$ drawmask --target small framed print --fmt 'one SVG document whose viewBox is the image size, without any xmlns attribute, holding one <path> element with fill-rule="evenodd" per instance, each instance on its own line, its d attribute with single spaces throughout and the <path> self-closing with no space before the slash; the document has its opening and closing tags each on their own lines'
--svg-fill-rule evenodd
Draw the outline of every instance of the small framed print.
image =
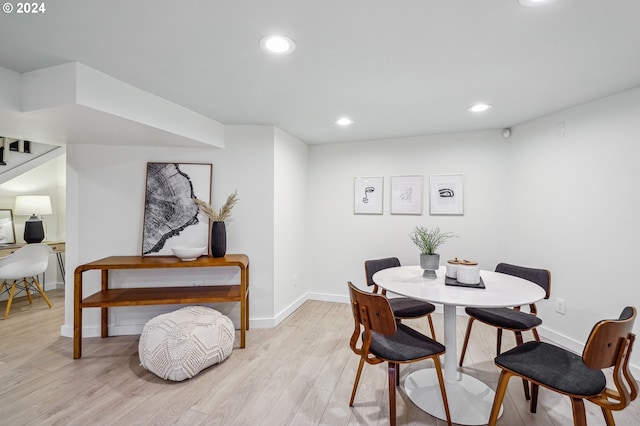
<svg viewBox="0 0 640 426">
<path fill-rule="evenodd" d="M 356 177 L 354 180 L 354 214 L 383 214 L 383 177 Z"/>
<path fill-rule="evenodd" d="M 464 198 L 463 182 L 464 174 L 451 174 L 447 175 L 430 175 L 430 215 L 464 215 L 464 206 L 463 202 Z"/>
<path fill-rule="evenodd" d="M 14 225 L 12 211 L 11 209 L 0 209 L 0 244 L 15 244 L 16 242 Z"/>
<path fill-rule="evenodd" d="M 391 214 L 422 215 L 423 176 L 391 176 Z"/>
</svg>

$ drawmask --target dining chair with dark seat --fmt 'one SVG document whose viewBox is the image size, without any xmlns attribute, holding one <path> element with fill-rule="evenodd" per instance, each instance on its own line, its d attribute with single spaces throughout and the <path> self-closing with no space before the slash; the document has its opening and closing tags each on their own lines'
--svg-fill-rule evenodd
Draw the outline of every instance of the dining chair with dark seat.
<svg viewBox="0 0 640 426">
<path fill-rule="evenodd" d="M 442 370 L 439 356 L 445 353 L 445 346 L 406 325 L 397 322 L 388 299 L 384 295 L 362 291 L 349 282 L 348 284 L 355 326 L 350 342 L 350 347 L 360 358 L 349 405 L 353 406 L 364 363 L 373 364 L 388 363 L 389 420 L 392 426 L 396 425 L 396 386 L 399 386 L 399 364 L 411 363 L 428 359 L 433 361 L 439 382 L 443 403 L 448 425 L 452 425 Z"/>
<path fill-rule="evenodd" d="M 420 301 L 405 297 L 395 297 L 388 298 L 395 317 L 399 320 L 420 318 L 425 316 L 427 317 L 432 338 L 436 339 L 435 331 L 431 315 L 435 310 L 435 306 L 428 302 Z M 373 275 L 380 270 L 401 266 L 400 261 L 395 257 L 385 258 L 365 261 L 365 268 L 366 282 L 368 286 L 373 286 L 373 293 L 379 293 L 379 288 L 373 279 Z M 383 289 L 380 294 L 386 295 L 386 290 Z"/>
<path fill-rule="evenodd" d="M 521 311 L 521 307 L 497 308 L 484 308 L 466 307 L 465 311 L 469 318 L 459 363 L 460 368 L 462 366 L 470 336 L 472 325 L 475 320 L 497 328 L 496 356 L 501 353 L 502 337 L 502 330 L 510 330 L 514 332 L 517 345 L 523 344 L 522 332 L 531 330 L 536 341 L 540 341 L 539 335 L 536 329 L 543 321 L 537 316 L 537 309 L 534 302 L 529 307 L 529 313 Z M 525 279 L 538 285 L 545 290 L 545 300 L 550 297 L 551 276 L 549 270 L 524 267 L 503 263 L 499 263 L 494 271 Z"/>
<path fill-rule="evenodd" d="M 630 356 L 635 338 L 632 331 L 637 312 L 635 307 L 625 307 L 617 320 L 600 320 L 592 329 L 581 356 L 567 350 L 544 342 L 532 341 L 516 347 L 496 357 L 494 362 L 501 370 L 489 422 L 489 426 L 496 424 L 509 379 L 514 376 L 520 377 L 532 384 L 530 411 L 535 414 L 539 386 L 570 396 L 575 426 L 587 425 L 584 403 L 585 399 L 601 407 L 607 425 L 611 426 L 615 424 L 612 412 L 621 410 L 628 406 L 630 402 L 636 399 L 638 392 L 638 385 L 631 373 L 629 366 Z M 613 389 L 608 387 L 606 377 L 602 370 L 613 368 L 612 376 Z"/>
</svg>

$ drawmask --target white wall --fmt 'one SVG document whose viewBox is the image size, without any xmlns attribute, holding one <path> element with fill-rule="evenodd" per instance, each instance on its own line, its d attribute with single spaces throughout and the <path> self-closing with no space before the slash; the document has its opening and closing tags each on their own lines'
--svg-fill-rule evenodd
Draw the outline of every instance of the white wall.
<svg viewBox="0 0 640 426">
<path fill-rule="evenodd" d="M 80 264 L 111 255 L 139 255 L 141 250 L 146 162 L 209 162 L 213 164 L 213 203 L 219 207 L 230 193 L 237 189 L 240 199 L 227 223 L 228 253 L 246 253 L 250 259 L 250 290 L 252 323 L 263 318 L 273 319 L 273 211 L 273 128 L 262 126 L 228 126 L 225 130 L 226 149 L 222 150 L 133 147 L 89 145 L 68 145 L 67 150 L 67 276 L 73 276 L 73 270 Z M 188 284 L 191 280 L 200 279 L 206 284 L 220 282 L 228 278 L 224 272 L 213 268 L 204 271 L 198 276 L 180 271 L 119 271 L 112 274 L 110 282 L 113 286 L 140 286 Z M 113 309 L 110 321 L 112 334 L 139 333 L 149 318 L 176 308 L 169 306 L 146 307 Z M 66 286 L 65 324 L 62 328 L 62 335 L 73 336 L 73 285 Z M 99 336 L 99 309 L 85 309 L 83 319 L 85 336 Z M 99 289 L 99 272 L 85 273 L 85 294 L 91 294 Z M 234 304 L 220 304 L 215 307 L 227 315 L 239 326 L 239 307 Z"/>
<path fill-rule="evenodd" d="M 281 321 L 305 300 L 304 295 L 309 291 L 306 262 L 308 252 L 307 199 L 307 184 L 309 149 L 306 144 L 279 129 L 275 129 L 274 146 L 274 237 L 275 241 L 274 252 L 274 311 L 276 318 L 276 323 Z"/>
<path fill-rule="evenodd" d="M 448 241 L 440 248 L 441 264 L 454 257 L 477 260 L 483 268 L 492 269 L 507 257 L 506 240 L 507 200 L 505 194 L 507 179 L 507 141 L 496 131 L 428 136 L 357 143 L 311 146 L 309 194 L 309 237 L 310 287 L 314 298 L 348 301 L 346 281 L 364 286 L 364 260 L 397 255 L 402 264 L 418 264 L 419 252 L 408 236 L 415 226 L 439 227 L 443 230 L 455 233 L 459 237 Z M 428 187 L 430 174 L 464 173 L 464 216 L 429 216 Z M 390 215 L 390 176 L 419 175 L 424 176 L 423 215 Z M 355 176 L 384 176 L 384 215 L 354 215 L 354 180 Z"/>
<path fill-rule="evenodd" d="M 594 323 L 601 319 L 617 317 L 625 305 L 633 305 L 640 309 L 640 279 L 635 272 L 640 254 L 640 225 L 638 219 L 640 208 L 640 89 L 636 89 L 558 113 L 515 127 L 509 142 L 509 220 L 508 251 L 510 260 L 548 268 L 552 273 L 551 301 L 539 304 L 540 315 L 544 320 L 542 334 L 575 350 L 580 350 Z M 555 298 L 565 299 L 566 315 L 555 313 Z M 636 366 L 640 366 L 640 352 L 635 350 L 631 360 Z M 636 324 L 635 333 L 640 332 L 640 319 Z"/>
</svg>

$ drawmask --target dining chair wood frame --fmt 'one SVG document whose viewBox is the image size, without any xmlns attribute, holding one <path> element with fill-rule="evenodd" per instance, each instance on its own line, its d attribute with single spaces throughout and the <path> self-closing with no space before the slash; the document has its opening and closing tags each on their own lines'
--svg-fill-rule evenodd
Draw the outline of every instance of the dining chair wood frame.
<svg viewBox="0 0 640 426">
<path fill-rule="evenodd" d="M 436 336 L 431 313 L 435 312 L 435 305 L 428 302 L 420 301 L 405 297 L 400 296 L 388 298 L 395 316 L 398 320 L 420 318 L 426 316 L 428 320 L 431 337 L 435 340 Z M 373 293 L 386 295 L 386 290 L 380 289 L 373 279 L 373 275 L 380 270 L 401 266 L 399 259 L 395 257 L 370 260 L 365 261 L 365 272 L 367 285 L 373 287 Z"/>
<path fill-rule="evenodd" d="M 388 299 L 384 295 L 373 293 L 365 292 L 355 287 L 352 283 L 348 282 L 355 327 L 350 340 L 350 346 L 354 353 L 360 356 L 359 364 L 354 383 L 349 406 L 353 407 L 358 385 L 365 362 L 372 365 L 388 362 L 389 409 L 390 425 L 395 426 L 396 422 L 396 388 L 399 384 L 399 365 L 429 359 L 433 360 L 438 378 L 448 426 L 452 424 L 442 370 L 439 356 L 445 353 L 445 347 L 438 342 L 401 323 L 397 322 Z"/>
<path fill-rule="evenodd" d="M 529 410 L 536 413 L 538 391 L 540 386 L 571 397 L 574 426 L 586 426 L 586 417 L 584 403 L 585 399 L 601 407 L 607 426 L 616 425 L 611 411 L 620 411 L 638 396 L 638 385 L 629 368 L 630 357 L 635 337 L 632 331 L 637 312 L 635 307 L 625 307 L 617 320 L 603 320 L 596 323 L 590 334 L 581 357 L 565 349 L 544 342 L 532 341 L 516 347 L 496 357 L 495 362 L 501 371 L 489 422 L 490 426 L 495 426 L 506 391 L 509 379 L 515 375 L 532 383 L 532 392 Z M 614 388 L 609 388 L 603 370 L 613 367 L 612 380 Z"/>
</svg>

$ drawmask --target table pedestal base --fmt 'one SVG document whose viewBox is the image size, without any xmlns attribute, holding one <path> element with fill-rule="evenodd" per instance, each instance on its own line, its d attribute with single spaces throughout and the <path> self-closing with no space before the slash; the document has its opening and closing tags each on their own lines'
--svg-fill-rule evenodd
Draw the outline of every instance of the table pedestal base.
<svg viewBox="0 0 640 426">
<path fill-rule="evenodd" d="M 495 393 L 488 385 L 469 375 L 458 373 L 458 380 L 453 383 L 445 383 L 452 422 L 465 425 L 486 425 L 489 419 Z M 405 379 L 404 388 L 409 398 L 421 409 L 438 418 L 446 421 L 446 417 L 438 380 L 434 367 L 413 372 Z M 499 416 L 503 410 L 501 406 Z"/>
</svg>

